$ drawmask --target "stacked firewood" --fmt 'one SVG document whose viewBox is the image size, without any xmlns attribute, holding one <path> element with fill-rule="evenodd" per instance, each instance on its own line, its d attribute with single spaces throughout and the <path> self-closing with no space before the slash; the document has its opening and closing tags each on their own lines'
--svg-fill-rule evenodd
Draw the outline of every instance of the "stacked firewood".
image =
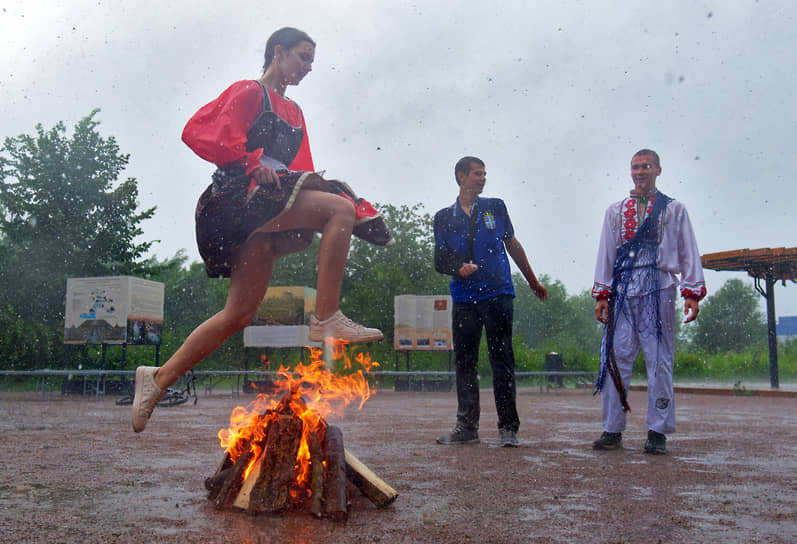
<svg viewBox="0 0 797 544">
<path fill-rule="evenodd" d="M 399 494 L 344 449 L 342 432 L 338 427 L 327 424 L 321 417 L 307 434 L 307 447 L 309 451 L 309 472 L 305 482 L 298 481 L 297 458 L 305 423 L 295 412 L 307 409 L 301 399 L 286 393 L 276 407 L 256 417 L 252 424 L 261 427 L 243 444 L 239 444 L 236 449 L 240 452 L 235 461 L 228 450 L 214 476 L 206 480 L 205 484 L 209 498 L 217 508 L 237 508 L 253 514 L 306 508 L 316 517 L 326 517 L 340 521 L 346 520 L 348 516 L 347 481 L 353 484 L 378 507 L 382 508 L 392 503 Z"/>
</svg>

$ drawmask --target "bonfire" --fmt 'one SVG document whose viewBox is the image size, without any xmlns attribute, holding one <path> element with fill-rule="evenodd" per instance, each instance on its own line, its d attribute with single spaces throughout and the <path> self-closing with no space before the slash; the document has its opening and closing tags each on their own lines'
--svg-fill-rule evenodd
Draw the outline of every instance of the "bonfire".
<svg viewBox="0 0 797 544">
<path fill-rule="evenodd" d="M 332 359 L 342 367 L 340 372 L 331 372 L 324 361 L 322 349 L 311 348 L 310 364 L 299 363 L 294 370 L 280 367 L 272 394 L 260 394 L 246 407 L 236 407 L 230 417 L 230 426 L 217 434 L 225 454 L 216 474 L 206 481 L 209 499 L 219 508 L 236 508 L 252 513 L 305 509 L 318 517 L 324 516 L 343 521 L 348 517 L 347 479 L 379 507 L 385 507 L 397 498 L 397 493 L 344 448 L 341 429 L 326 422 L 326 417 L 332 414 L 342 415 L 344 409 L 355 401 L 359 410 L 373 393 L 364 374 L 379 365 L 366 353 L 357 353 L 352 362 L 345 342 L 326 344 L 332 348 Z"/>
</svg>

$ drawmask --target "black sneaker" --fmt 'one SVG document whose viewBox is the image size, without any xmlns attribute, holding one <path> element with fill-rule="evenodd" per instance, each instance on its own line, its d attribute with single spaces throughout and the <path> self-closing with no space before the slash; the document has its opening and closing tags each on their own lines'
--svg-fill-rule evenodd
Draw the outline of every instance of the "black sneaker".
<svg viewBox="0 0 797 544">
<path fill-rule="evenodd" d="M 457 424 L 452 432 L 452 433 L 440 436 L 436 439 L 437 443 L 446 445 L 465 444 L 473 444 L 479 442 L 478 431 L 476 430 L 469 430 Z"/>
<path fill-rule="evenodd" d="M 666 435 L 649 429 L 646 442 L 644 448 L 645 453 L 654 454 L 666 454 Z"/>
<path fill-rule="evenodd" d="M 604 431 L 599 439 L 595 440 L 593 443 L 593 449 L 598 450 L 615 450 L 621 448 L 622 433 L 618 432 L 617 433 L 607 432 Z"/>
<path fill-rule="evenodd" d="M 500 447 L 519 447 L 519 442 L 517 438 L 517 433 L 511 430 L 499 429 L 500 443 Z"/>
</svg>

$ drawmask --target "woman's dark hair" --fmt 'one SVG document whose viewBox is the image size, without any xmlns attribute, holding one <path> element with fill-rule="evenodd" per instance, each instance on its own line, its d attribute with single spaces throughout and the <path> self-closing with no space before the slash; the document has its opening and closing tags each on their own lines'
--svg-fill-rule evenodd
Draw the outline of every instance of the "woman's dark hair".
<svg viewBox="0 0 797 544">
<path fill-rule="evenodd" d="M 314 46 L 316 45 L 307 33 L 292 27 L 284 27 L 274 32 L 267 41 L 264 57 L 263 73 L 267 70 L 273 60 L 276 46 L 279 45 L 286 49 L 290 49 L 302 41 L 306 41 L 310 43 Z"/>
</svg>

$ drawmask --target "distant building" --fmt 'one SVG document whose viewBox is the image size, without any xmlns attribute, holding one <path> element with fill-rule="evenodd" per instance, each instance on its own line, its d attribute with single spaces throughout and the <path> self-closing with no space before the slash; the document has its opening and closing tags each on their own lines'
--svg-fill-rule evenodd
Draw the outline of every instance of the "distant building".
<svg viewBox="0 0 797 544">
<path fill-rule="evenodd" d="M 797 316 L 782 316 L 778 318 L 777 329 L 777 338 L 780 343 L 784 343 L 789 340 L 797 338 Z"/>
</svg>

